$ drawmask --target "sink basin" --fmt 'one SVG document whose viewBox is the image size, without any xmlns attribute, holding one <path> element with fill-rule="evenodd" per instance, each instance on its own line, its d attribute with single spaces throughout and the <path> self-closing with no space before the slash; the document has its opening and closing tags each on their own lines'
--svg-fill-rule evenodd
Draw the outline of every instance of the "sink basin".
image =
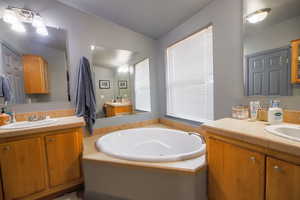
<svg viewBox="0 0 300 200">
<path fill-rule="evenodd" d="M 58 120 L 56 119 L 44 119 L 46 120 L 35 121 L 31 121 L 17 122 L 5 125 L 0 127 L 0 131 L 2 128 L 2 130 L 13 129 L 18 129 L 29 128 L 48 125 L 55 123 Z"/>
<path fill-rule="evenodd" d="M 300 126 L 298 125 L 273 125 L 265 127 L 265 130 L 270 133 L 286 138 L 295 141 L 299 141 L 300 143 Z"/>
</svg>

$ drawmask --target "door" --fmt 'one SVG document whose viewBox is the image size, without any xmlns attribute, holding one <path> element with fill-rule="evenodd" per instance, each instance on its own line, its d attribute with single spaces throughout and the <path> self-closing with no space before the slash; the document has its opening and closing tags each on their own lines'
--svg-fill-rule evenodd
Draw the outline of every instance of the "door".
<svg viewBox="0 0 300 200">
<path fill-rule="evenodd" d="M 35 193 L 40 192 L 46 189 L 45 168 L 45 162 L 44 151 L 42 143 L 41 138 L 33 138 L 4 144 L 0 145 L 0 154 L 1 168 L 3 191 L 6 200 L 18 199 L 24 197 L 28 196 Z"/>
<path fill-rule="evenodd" d="M 46 136 L 46 150 L 47 154 L 49 175 L 50 185 L 52 187 L 67 183 L 80 178 L 81 176 L 80 165 L 81 153 L 82 149 L 81 145 L 82 145 L 80 133 L 74 130 L 70 130 L 70 131 L 48 136 Z"/>
<path fill-rule="evenodd" d="M 209 191 L 208 195 L 210 200 L 264 200 L 264 188 L 265 183 L 264 179 L 265 173 L 265 156 L 262 154 L 245 149 L 215 139 L 209 138 L 208 141 L 208 185 Z"/>
<path fill-rule="evenodd" d="M 280 48 L 278 49 L 270 50 L 259 53 L 253 55 L 247 56 L 247 62 L 248 78 L 247 83 L 248 85 L 247 90 L 248 88 L 247 94 L 250 96 L 258 95 L 263 96 L 272 96 L 274 95 L 287 96 L 291 94 L 291 84 L 289 83 L 290 77 L 290 73 L 289 48 Z"/>
<path fill-rule="evenodd" d="M 282 199 L 291 200 L 299 200 L 300 198 L 300 166 L 299 166 L 289 163 L 268 157 L 267 160 L 267 173 L 266 182 L 267 180 L 266 187 L 266 200 L 284 200 Z"/>
</svg>

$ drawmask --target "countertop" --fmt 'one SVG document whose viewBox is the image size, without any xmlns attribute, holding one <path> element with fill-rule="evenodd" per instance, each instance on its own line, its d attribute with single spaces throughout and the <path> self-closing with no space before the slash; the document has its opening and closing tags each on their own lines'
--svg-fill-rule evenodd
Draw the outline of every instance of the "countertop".
<svg viewBox="0 0 300 200">
<path fill-rule="evenodd" d="M 273 150 L 297 156 L 300 156 L 300 142 L 294 141 L 278 136 L 272 134 L 264 130 L 265 127 L 268 126 L 267 122 L 258 121 L 254 122 L 251 122 L 247 120 L 240 120 L 229 118 L 226 118 L 218 120 L 212 122 L 206 123 L 202 126 L 203 130 L 210 131 L 210 134 L 213 134 L 224 137 L 234 139 L 256 145 Z M 282 124 L 287 124 L 286 122 Z"/>
<path fill-rule="evenodd" d="M 105 104 L 115 107 L 129 106 L 133 105 L 129 102 L 123 102 L 125 103 L 117 102 L 105 102 Z"/>
<path fill-rule="evenodd" d="M 55 123 L 46 125 L 33 127 L 29 128 L 11 129 L 5 129 L 7 130 L 2 129 L 2 131 L 0 128 L 0 139 L 4 139 L 12 137 L 20 136 L 28 134 L 41 133 L 39 132 L 53 131 L 63 129 L 73 128 L 82 127 L 86 124 L 85 123 L 83 118 L 74 116 L 69 116 L 71 117 L 66 117 L 54 118 L 58 120 Z"/>
</svg>

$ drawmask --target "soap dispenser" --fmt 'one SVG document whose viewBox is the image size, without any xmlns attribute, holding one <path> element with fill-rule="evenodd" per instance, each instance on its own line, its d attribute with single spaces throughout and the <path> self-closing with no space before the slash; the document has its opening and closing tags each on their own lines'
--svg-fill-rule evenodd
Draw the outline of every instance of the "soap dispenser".
<svg viewBox="0 0 300 200">
<path fill-rule="evenodd" d="M 270 107 L 268 111 L 268 120 L 269 124 L 273 125 L 274 124 L 278 124 L 283 122 L 283 112 L 282 108 L 278 107 L 280 106 L 280 101 L 278 100 L 271 100 L 270 105 Z"/>
</svg>

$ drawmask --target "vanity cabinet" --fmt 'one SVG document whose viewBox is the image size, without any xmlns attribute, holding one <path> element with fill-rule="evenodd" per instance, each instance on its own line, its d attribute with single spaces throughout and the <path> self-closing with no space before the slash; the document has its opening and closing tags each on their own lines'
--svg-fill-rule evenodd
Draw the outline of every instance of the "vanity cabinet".
<svg viewBox="0 0 300 200">
<path fill-rule="evenodd" d="M 300 83 L 300 50 L 300 39 L 296 40 L 291 41 L 291 61 L 292 59 L 291 66 L 291 83 L 293 84 Z"/>
<path fill-rule="evenodd" d="M 266 172 L 267 170 L 266 183 L 266 200 L 281 200 L 285 199 L 290 200 L 299 200 L 300 198 L 300 189 L 299 191 L 300 183 L 300 166 L 295 165 L 287 162 L 271 158 L 267 158 L 267 165 Z"/>
<path fill-rule="evenodd" d="M 290 200 L 300 200 L 300 158 L 287 154 L 275 151 L 235 140 L 229 139 L 225 137 L 215 136 L 215 134 L 211 132 L 207 132 L 208 136 L 207 137 L 208 181 L 208 194 L 209 200 L 281 200 L 285 199 Z"/>
<path fill-rule="evenodd" d="M 40 192 L 46 189 L 46 170 L 44 153 L 43 148 L 43 143 L 41 138 L 33 138 L 29 139 L 6 143 L 0 145 L 1 172 L 3 184 L 3 191 L 5 200 L 22 199 L 20 198 L 26 197 L 32 194 Z"/>
<path fill-rule="evenodd" d="M 24 81 L 25 93 L 28 94 L 47 94 L 49 93 L 48 82 L 48 77 L 47 68 L 48 64 L 46 60 L 43 57 L 35 55 L 23 55 L 22 59 L 23 65 L 24 77 Z"/>
<path fill-rule="evenodd" d="M 79 187 L 83 182 L 81 170 L 82 142 L 82 132 L 81 128 L 71 128 L 66 130 L 37 133 L 31 135 L 18 137 L 14 137 L 7 139 L 0 139 L 0 158 L 1 178 L 0 178 L 2 185 L 1 189 L 3 190 L 0 196 L 2 195 L 3 200 L 30 200 L 41 199 L 49 195 L 65 191 L 75 187 Z"/>
<path fill-rule="evenodd" d="M 50 186 L 53 187 L 66 183 L 68 183 L 81 177 L 80 167 L 81 145 L 82 138 L 76 132 L 68 131 L 70 132 L 61 133 L 53 135 L 48 136 L 47 135 L 45 139 L 46 143 L 46 150 L 48 161 L 48 168 L 49 172 Z"/>
<path fill-rule="evenodd" d="M 221 200 L 225 199 L 232 200 L 264 200 L 264 185 L 265 155 L 230 144 L 211 138 L 208 141 L 208 165 L 209 175 L 208 179 L 209 189 L 209 200 Z"/>
</svg>

